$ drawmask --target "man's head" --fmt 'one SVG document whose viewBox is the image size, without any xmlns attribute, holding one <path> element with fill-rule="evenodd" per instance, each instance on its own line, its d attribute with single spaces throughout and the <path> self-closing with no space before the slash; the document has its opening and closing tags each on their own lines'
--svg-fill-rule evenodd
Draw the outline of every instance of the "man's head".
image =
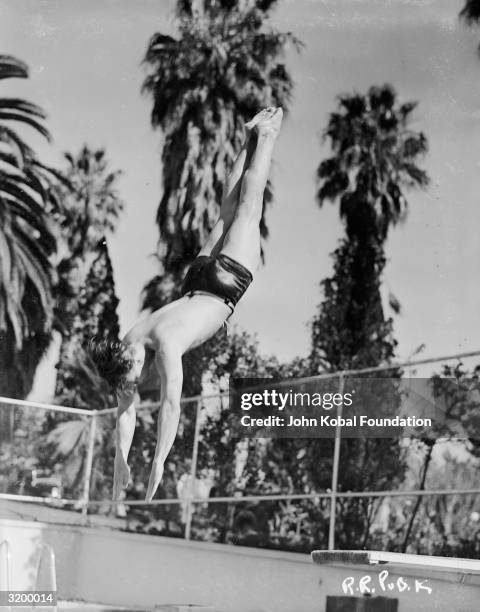
<svg viewBox="0 0 480 612">
<path fill-rule="evenodd" d="M 137 378 L 135 364 L 135 354 L 130 345 L 118 340 L 93 339 L 89 341 L 88 351 L 94 362 L 100 375 L 109 383 L 113 390 L 121 390 L 126 388 L 135 384 Z"/>
</svg>

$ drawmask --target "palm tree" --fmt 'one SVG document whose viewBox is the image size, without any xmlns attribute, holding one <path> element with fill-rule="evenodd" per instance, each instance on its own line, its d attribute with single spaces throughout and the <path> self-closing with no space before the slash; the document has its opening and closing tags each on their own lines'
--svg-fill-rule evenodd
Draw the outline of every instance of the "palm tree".
<svg viewBox="0 0 480 612">
<path fill-rule="evenodd" d="M 162 129 L 165 138 L 162 152 L 163 174 L 163 194 L 156 217 L 160 233 L 157 254 L 162 272 L 148 284 L 144 293 L 144 307 L 157 308 L 174 295 L 186 267 L 196 255 L 217 218 L 224 180 L 241 142 L 244 122 L 263 106 L 273 104 L 288 108 L 293 84 L 282 59 L 288 41 L 299 44 L 290 33 L 281 33 L 268 26 L 269 13 L 278 0 L 180 0 L 177 5 L 178 34 L 176 38 L 159 33 L 152 35 L 144 60 L 150 69 L 142 88 L 154 99 L 151 117 L 152 127 Z M 265 204 L 273 198 L 270 187 L 266 192 Z M 262 221 L 262 235 L 267 236 L 267 227 Z"/>
<path fill-rule="evenodd" d="M 37 160 L 32 150 L 16 130 L 17 126 L 26 125 L 49 140 L 49 134 L 44 125 L 45 113 L 36 105 L 18 98 L 0 98 L 0 337 L 0 394 L 23 398 L 31 389 L 34 373 L 39 360 L 49 343 L 53 314 L 52 288 L 54 277 L 52 258 L 56 245 L 53 228 L 49 217 L 57 204 L 52 187 L 52 173 Z M 0 55 L 0 78 L 28 78 L 28 68 L 22 61 L 10 56 Z"/>
<path fill-rule="evenodd" d="M 406 218 L 407 202 L 404 192 L 411 188 L 428 186 L 427 173 L 416 164 L 427 151 L 427 140 L 423 134 L 412 130 L 409 125 L 416 103 L 399 103 L 394 89 L 389 85 L 370 88 L 366 95 L 357 94 L 339 96 L 337 111 L 331 114 L 324 136 L 329 140 L 334 155 L 321 162 L 318 171 L 319 188 L 317 198 L 321 206 L 328 200 L 339 203 L 340 215 L 345 224 L 346 237 L 334 254 L 336 274 L 323 282 L 326 299 L 313 322 L 312 357 L 315 367 L 326 363 L 336 369 L 377 365 L 392 356 L 395 343 L 391 335 L 391 323 L 385 320 L 380 295 L 380 282 L 385 263 L 384 246 L 390 228 Z"/>
<path fill-rule="evenodd" d="M 425 188 L 428 183 L 427 173 L 417 165 L 427 150 L 427 138 L 409 127 L 415 103 L 400 103 L 392 86 L 379 87 L 371 87 L 365 95 L 356 94 L 339 96 L 337 111 L 331 114 L 324 136 L 329 140 L 333 155 L 321 162 L 318 171 L 319 189 L 317 198 L 321 206 L 328 200 L 339 203 L 340 216 L 345 225 L 346 234 L 333 254 L 334 274 L 322 282 L 324 298 L 312 323 L 311 365 L 314 371 L 321 369 L 340 370 L 389 364 L 395 355 L 396 342 L 393 333 L 393 320 L 385 316 L 380 293 L 382 275 L 385 265 L 385 244 L 390 228 L 406 218 L 407 208 L 406 191 L 411 188 Z M 373 489 L 377 487 L 396 488 L 405 470 L 402 445 L 396 439 L 348 439 L 342 441 L 340 471 L 342 475 L 340 485 L 345 490 Z M 368 547 L 371 522 L 377 507 L 368 500 L 344 500 L 340 517 L 338 546 L 346 548 Z M 369 399 L 369 406 L 379 414 L 387 408 L 391 410 L 398 406 L 399 396 L 393 392 L 386 400 L 382 393 Z M 388 378 L 401 376 L 397 368 L 382 374 Z M 312 447 L 312 458 L 317 459 L 318 451 Z"/>
</svg>

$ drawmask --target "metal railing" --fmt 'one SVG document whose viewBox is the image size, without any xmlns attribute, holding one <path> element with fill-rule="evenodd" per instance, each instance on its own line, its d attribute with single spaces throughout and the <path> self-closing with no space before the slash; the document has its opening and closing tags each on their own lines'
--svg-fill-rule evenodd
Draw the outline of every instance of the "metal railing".
<svg viewBox="0 0 480 612">
<path fill-rule="evenodd" d="M 154 506 L 186 504 L 185 538 L 190 540 L 193 514 L 196 504 L 256 502 L 282 500 L 315 500 L 330 499 L 330 512 L 328 536 L 328 549 L 333 550 L 335 546 L 336 503 L 339 498 L 411 497 L 480 495 L 480 489 L 367 491 L 350 491 L 344 492 L 338 490 L 338 476 L 340 459 L 341 425 L 336 426 L 334 443 L 332 472 L 330 489 L 324 492 L 301 494 L 248 495 L 230 497 L 211 497 L 207 499 L 194 496 L 194 486 L 197 475 L 198 452 L 201 433 L 200 418 L 203 403 L 207 400 L 219 399 L 228 396 L 227 392 L 199 395 L 180 400 L 182 405 L 195 403 L 195 424 L 188 497 L 184 498 L 155 499 L 150 502 L 130 500 L 113 501 L 107 500 L 90 500 L 90 487 L 94 453 L 94 447 L 97 419 L 116 412 L 116 407 L 100 410 L 89 410 L 23 400 L 0 397 L 0 408 L 16 406 L 88 417 L 90 421 L 84 471 L 82 495 L 80 499 L 56 499 L 66 505 L 81 506 L 83 515 L 86 521 L 88 509 L 98 506 L 116 506 L 120 504 L 131 506 Z M 280 382 L 275 382 L 275 386 L 290 385 L 298 385 L 333 378 L 338 378 L 338 394 L 343 392 L 346 377 L 416 367 L 420 365 L 439 363 L 476 357 L 480 357 L 480 350 L 432 358 L 428 358 L 359 369 L 327 373 Z M 0 493 L 0 499 L 17 500 L 28 502 L 49 503 L 48 499 L 34 496 Z M 154 410 L 160 406 L 160 402 L 144 402 L 137 407 L 137 411 Z M 342 415 L 340 406 L 336 415 Z"/>
</svg>

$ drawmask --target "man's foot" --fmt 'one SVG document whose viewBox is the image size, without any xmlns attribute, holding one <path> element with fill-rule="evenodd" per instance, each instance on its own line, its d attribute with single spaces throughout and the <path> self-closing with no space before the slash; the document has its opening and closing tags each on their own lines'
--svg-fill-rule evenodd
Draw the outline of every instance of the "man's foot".
<svg viewBox="0 0 480 612">
<path fill-rule="evenodd" d="M 222 208 L 228 225 L 233 217 L 240 192 L 241 182 L 244 172 L 248 168 L 252 156 L 255 150 L 257 141 L 257 133 L 254 128 L 262 118 L 270 115 L 273 110 L 275 110 L 273 107 L 268 109 L 264 109 L 255 115 L 250 121 L 245 124 L 245 140 L 241 150 L 234 163 L 226 179 L 224 187 L 222 202 Z"/>
<path fill-rule="evenodd" d="M 257 133 L 259 138 L 271 137 L 275 138 L 278 136 L 282 122 L 283 116 L 283 111 L 281 107 L 273 108 L 275 107 L 270 107 L 261 113 L 254 127 L 254 128 Z"/>
<path fill-rule="evenodd" d="M 114 501 L 119 499 L 122 492 L 128 485 L 130 478 L 130 470 L 127 464 L 121 455 L 117 454 L 115 457 L 114 470 L 113 497 Z"/>
<path fill-rule="evenodd" d="M 270 107 L 263 109 L 256 114 L 250 121 L 245 124 L 245 129 L 247 130 L 247 134 L 252 132 L 257 124 L 265 118 L 269 117 L 276 111 L 276 107 Z"/>
</svg>

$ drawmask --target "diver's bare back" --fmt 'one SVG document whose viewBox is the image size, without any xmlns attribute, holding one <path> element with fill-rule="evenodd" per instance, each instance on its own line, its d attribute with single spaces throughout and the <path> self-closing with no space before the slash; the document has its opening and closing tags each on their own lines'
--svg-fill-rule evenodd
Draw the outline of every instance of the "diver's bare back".
<svg viewBox="0 0 480 612">
<path fill-rule="evenodd" d="M 195 295 L 182 297 L 154 312 L 138 322 L 126 335 L 123 342 L 134 345 L 139 344 L 156 352 L 167 350 L 173 350 L 182 354 L 206 341 L 218 331 L 231 313 L 229 306 L 214 296 L 203 294 L 193 294 Z"/>
</svg>

